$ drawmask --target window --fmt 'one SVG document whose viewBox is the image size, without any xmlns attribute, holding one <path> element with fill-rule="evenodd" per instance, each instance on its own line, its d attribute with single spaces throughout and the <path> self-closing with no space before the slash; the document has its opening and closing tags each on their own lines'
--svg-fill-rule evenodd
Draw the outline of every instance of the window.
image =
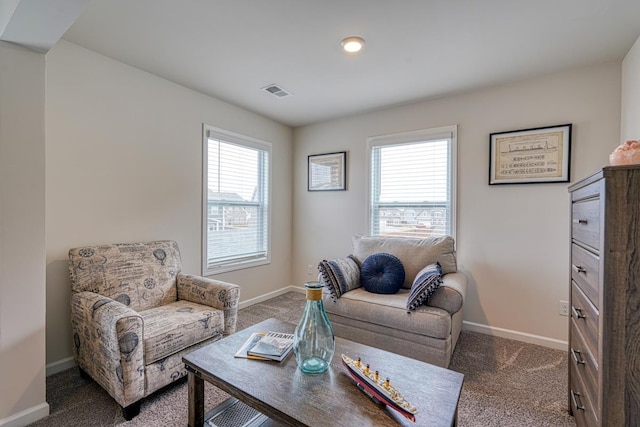
<svg viewBox="0 0 640 427">
<path fill-rule="evenodd" d="M 203 150 L 204 168 L 203 181 L 203 276 L 264 264 L 270 262 L 270 229 L 269 224 L 270 162 L 271 144 L 242 135 L 204 125 Z"/>
<path fill-rule="evenodd" d="M 369 138 L 370 174 L 370 235 L 418 237 L 422 238 L 431 236 L 452 235 L 455 239 L 456 142 L 457 126 L 445 127 Z"/>
</svg>

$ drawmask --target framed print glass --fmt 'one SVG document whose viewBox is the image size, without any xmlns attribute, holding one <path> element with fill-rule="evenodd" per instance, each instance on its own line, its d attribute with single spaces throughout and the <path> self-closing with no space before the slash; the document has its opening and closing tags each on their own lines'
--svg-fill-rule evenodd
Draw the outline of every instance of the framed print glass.
<svg viewBox="0 0 640 427">
<path fill-rule="evenodd" d="M 308 191 L 335 191 L 346 190 L 346 152 L 337 152 L 328 154 L 308 155 Z"/>
<path fill-rule="evenodd" d="M 571 124 L 496 133 L 490 133 L 490 158 L 489 185 L 502 184 L 568 182 L 570 165 Z"/>
</svg>

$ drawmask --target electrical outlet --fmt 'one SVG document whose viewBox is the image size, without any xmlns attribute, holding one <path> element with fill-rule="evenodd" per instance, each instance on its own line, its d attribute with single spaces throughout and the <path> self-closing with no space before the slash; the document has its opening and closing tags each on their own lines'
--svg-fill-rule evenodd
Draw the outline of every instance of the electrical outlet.
<svg viewBox="0 0 640 427">
<path fill-rule="evenodd" d="M 559 314 L 563 316 L 569 316 L 569 306 L 568 301 L 564 301 L 560 300 L 559 303 Z"/>
<path fill-rule="evenodd" d="M 314 265 L 310 264 L 309 263 L 307 271 L 308 275 L 313 275 L 313 266 Z"/>
</svg>

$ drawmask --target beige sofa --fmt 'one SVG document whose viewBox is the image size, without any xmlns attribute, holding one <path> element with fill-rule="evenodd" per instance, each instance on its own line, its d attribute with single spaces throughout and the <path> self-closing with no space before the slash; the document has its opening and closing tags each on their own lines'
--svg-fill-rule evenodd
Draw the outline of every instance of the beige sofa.
<svg viewBox="0 0 640 427">
<path fill-rule="evenodd" d="M 405 271 L 405 279 L 400 290 L 393 294 L 382 294 L 369 292 L 363 287 L 352 282 L 340 295 L 330 294 L 327 275 L 320 274 L 320 279 L 325 282 L 324 305 L 336 336 L 386 350 L 443 367 L 448 367 L 462 327 L 463 309 L 467 284 L 466 276 L 457 270 L 453 237 L 434 237 L 425 239 L 370 237 L 355 235 L 353 239 L 353 256 L 361 266 L 370 255 L 377 253 L 390 253 L 401 261 Z M 439 262 L 443 274 L 439 286 L 426 302 L 413 310 L 407 309 L 407 299 L 416 276 L 426 265 Z"/>
</svg>

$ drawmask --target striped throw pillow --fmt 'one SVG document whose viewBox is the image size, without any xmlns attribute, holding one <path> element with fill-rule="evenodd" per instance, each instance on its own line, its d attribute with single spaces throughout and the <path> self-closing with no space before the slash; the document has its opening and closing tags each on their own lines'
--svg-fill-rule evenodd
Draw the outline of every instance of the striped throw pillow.
<svg viewBox="0 0 640 427">
<path fill-rule="evenodd" d="M 360 262 L 353 255 L 349 255 L 348 257 L 329 261 L 325 260 L 321 261 L 318 266 L 323 284 L 329 290 L 334 301 L 341 297 L 341 295 L 349 291 L 357 288 L 361 286 L 360 281 Z"/>
<path fill-rule="evenodd" d="M 406 307 L 408 312 L 414 310 L 419 306 L 428 302 L 429 299 L 433 294 L 442 284 L 442 269 L 438 261 L 425 267 L 416 275 L 408 298 Z"/>
</svg>

